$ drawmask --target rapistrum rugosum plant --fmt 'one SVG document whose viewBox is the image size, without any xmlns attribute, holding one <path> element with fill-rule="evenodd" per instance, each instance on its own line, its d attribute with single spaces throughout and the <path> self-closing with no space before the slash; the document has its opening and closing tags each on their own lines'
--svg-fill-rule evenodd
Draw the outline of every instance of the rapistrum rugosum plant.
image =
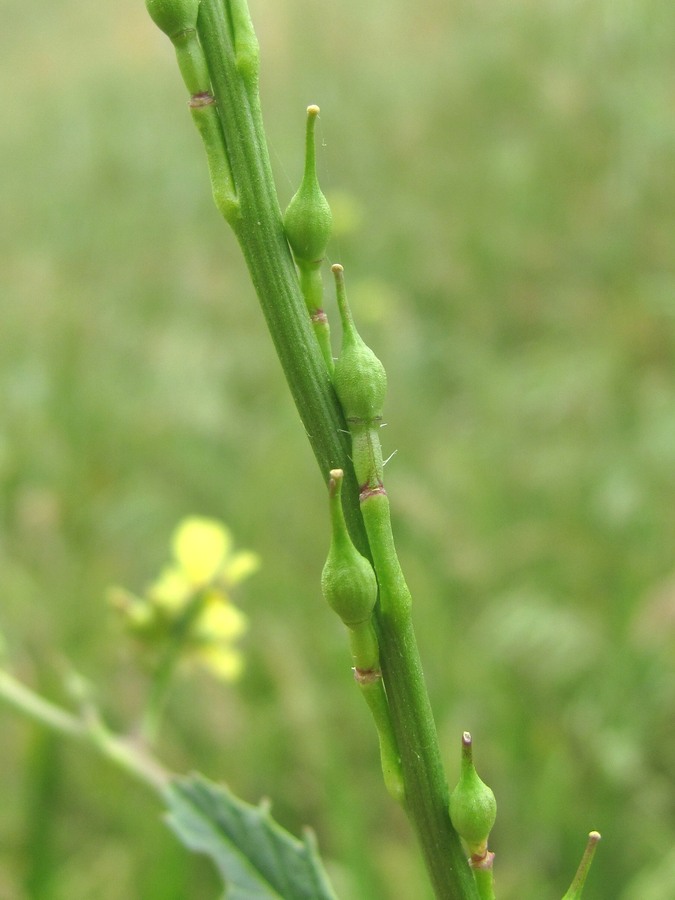
<svg viewBox="0 0 675 900">
<path fill-rule="evenodd" d="M 449 900 L 488 900 L 498 895 L 494 879 L 494 851 L 487 846 L 497 812 L 494 793 L 475 772 L 471 734 L 463 733 L 457 787 L 449 790 L 413 625 L 413 602 L 395 547 L 380 438 L 388 380 L 382 363 L 360 335 L 348 300 L 344 265 L 331 265 L 331 299 L 335 292 L 342 343 L 335 359 L 326 310 L 324 272 L 333 223 L 330 206 L 318 182 L 314 139 L 319 107 L 311 104 L 306 111 L 304 171 L 299 187 L 282 215 L 272 175 L 258 93 L 259 49 L 246 0 L 146 0 L 148 14 L 171 41 L 188 97 L 189 111 L 203 142 L 214 202 L 239 243 L 290 390 L 328 490 L 329 549 L 320 582 L 324 599 L 344 625 L 353 663 L 351 677 L 373 717 L 385 789 L 409 819 L 435 896 Z M 193 516 L 179 526 L 173 540 L 172 561 L 143 595 L 116 588 L 110 599 L 146 656 L 150 682 L 147 708 L 140 727 L 141 745 L 122 738 L 106 727 L 90 696 L 84 697 L 77 715 L 65 711 L 32 694 L 7 672 L 0 673 L 0 692 L 6 700 L 60 732 L 94 744 L 100 752 L 150 785 L 167 803 L 171 825 L 187 847 L 211 855 L 226 885 L 226 896 L 317 900 L 336 897 L 311 836 L 299 842 L 272 821 L 267 806 L 250 807 L 224 789 L 198 776 L 174 777 L 152 755 L 170 689 L 181 668 L 196 663 L 225 681 L 237 678 L 242 662 L 236 644 L 248 624 L 229 596 L 235 585 L 257 568 L 255 555 L 232 549 L 231 534 L 219 523 Z M 592 832 L 580 869 L 563 900 L 579 900 L 599 834 Z"/>
<path fill-rule="evenodd" d="M 200 43 L 210 78 L 209 86 L 200 84 L 198 93 L 219 115 L 222 131 L 203 132 L 217 206 L 224 193 L 232 200 L 223 212 L 240 243 L 290 387 L 322 474 L 328 483 L 333 538 L 322 578 L 323 594 L 349 630 L 356 680 L 372 711 L 379 737 L 386 789 L 403 805 L 417 835 L 432 885 L 438 897 L 492 897 L 492 866 L 486 869 L 487 839 L 496 811 L 493 794 L 475 774 L 471 758 L 471 739 L 465 734 L 460 782 L 449 799 L 433 718 L 420 663 L 412 621 L 412 600 L 394 546 L 379 434 L 386 391 L 386 373 L 380 361 L 359 335 L 347 300 L 343 265 L 332 265 L 342 329 L 342 346 L 335 365 L 323 299 L 322 265 L 331 234 L 332 216 L 316 174 L 314 131 L 318 106 L 308 107 L 304 174 L 299 188 L 282 218 L 272 178 L 258 95 L 257 43 L 245 0 L 202 0 L 195 17 L 193 2 L 189 14 L 175 13 L 185 34 L 185 19 L 195 20 L 188 28 Z M 151 15 L 175 42 L 177 25 L 166 21 L 167 0 L 147 0 Z M 195 85 L 185 80 L 194 105 Z M 211 160 L 225 156 L 217 167 Z"/>
</svg>

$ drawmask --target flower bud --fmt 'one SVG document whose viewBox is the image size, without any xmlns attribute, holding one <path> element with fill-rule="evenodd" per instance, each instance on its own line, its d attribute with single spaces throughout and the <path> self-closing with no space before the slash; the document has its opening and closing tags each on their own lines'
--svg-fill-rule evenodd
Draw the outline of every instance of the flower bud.
<svg viewBox="0 0 675 900">
<path fill-rule="evenodd" d="M 146 0 L 146 8 L 151 18 L 160 29 L 172 39 L 181 33 L 196 28 L 200 0 Z"/>
<path fill-rule="evenodd" d="M 453 826 L 465 843 L 471 856 L 481 858 L 487 853 L 487 841 L 496 817 L 496 802 L 493 792 L 479 777 L 473 764 L 471 734 L 464 732 L 462 740 L 462 756 L 459 782 L 450 796 L 449 810 Z"/>
<path fill-rule="evenodd" d="M 308 106 L 307 113 L 305 165 L 303 178 L 300 187 L 291 200 L 284 215 L 284 228 L 288 242 L 298 265 L 317 264 L 323 259 L 332 229 L 332 216 L 329 204 L 320 188 L 316 172 L 314 128 L 319 111 L 319 106 Z"/>
<path fill-rule="evenodd" d="M 353 628 L 370 620 L 377 598 L 377 583 L 374 571 L 369 561 L 357 551 L 348 533 L 341 504 L 342 469 L 331 470 L 329 486 L 329 498 L 332 527 L 332 539 L 327 559 L 321 577 L 322 592 L 326 601 L 348 627 Z"/>
<path fill-rule="evenodd" d="M 332 268 L 336 283 L 337 296 L 343 331 L 341 351 L 335 366 L 333 377 L 333 384 L 345 416 L 349 420 L 371 421 L 381 417 L 386 393 L 387 381 L 383 365 L 373 352 L 364 342 L 356 330 L 346 296 L 343 267 L 336 263 Z"/>
</svg>

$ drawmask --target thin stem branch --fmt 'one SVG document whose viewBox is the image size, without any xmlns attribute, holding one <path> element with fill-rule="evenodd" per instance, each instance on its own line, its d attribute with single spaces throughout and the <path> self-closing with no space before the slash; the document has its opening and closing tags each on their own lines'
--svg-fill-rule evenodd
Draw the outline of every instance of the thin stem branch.
<svg viewBox="0 0 675 900">
<path fill-rule="evenodd" d="M 100 754 L 159 793 L 163 791 L 171 776 L 156 759 L 148 755 L 142 748 L 129 740 L 113 734 L 103 722 L 95 709 L 89 705 L 84 709 L 82 715 L 78 716 L 46 700 L 6 671 L 0 669 L 0 697 L 18 711 L 45 727 L 94 747 Z"/>
<path fill-rule="evenodd" d="M 206 595 L 205 591 L 200 591 L 191 598 L 180 616 L 173 625 L 168 643 L 153 675 L 149 697 L 141 725 L 141 733 L 144 741 L 151 747 L 157 738 L 171 688 L 174 674 L 190 631 L 205 606 Z"/>
</svg>

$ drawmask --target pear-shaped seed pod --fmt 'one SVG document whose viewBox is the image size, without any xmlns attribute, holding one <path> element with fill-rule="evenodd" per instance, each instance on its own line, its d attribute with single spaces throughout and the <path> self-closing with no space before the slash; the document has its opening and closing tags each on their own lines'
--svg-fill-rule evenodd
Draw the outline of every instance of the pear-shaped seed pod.
<svg viewBox="0 0 675 900">
<path fill-rule="evenodd" d="M 487 841 L 496 817 L 496 802 L 493 792 L 479 777 L 473 763 L 471 734 L 464 732 L 462 740 L 462 756 L 459 782 L 450 796 L 449 809 L 453 826 L 465 843 L 472 856 L 483 857 L 487 851 Z"/>
<path fill-rule="evenodd" d="M 183 32 L 196 28 L 200 0 L 146 0 L 146 7 L 150 16 L 158 27 L 171 38 L 173 38 Z"/>
<path fill-rule="evenodd" d="M 341 504 L 342 470 L 331 470 L 329 485 L 329 498 L 332 529 L 331 543 L 327 559 L 323 569 L 321 580 L 322 591 L 325 599 L 346 625 L 353 628 L 370 620 L 377 598 L 377 583 L 375 574 L 371 565 L 356 549 L 348 533 Z"/>
<path fill-rule="evenodd" d="M 350 420 L 370 421 L 381 417 L 386 393 L 387 381 L 385 369 L 380 361 L 370 348 L 366 345 L 356 330 L 346 296 L 343 267 L 336 263 L 331 267 L 335 278 L 338 302 L 343 331 L 341 351 L 335 366 L 333 377 L 333 384 L 346 418 Z"/>
<path fill-rule="evenodd" d="M 317 105 L 308 106 L 307 113 L 305 163 L 303 178 L 298 190 L 291 200 L 284 215 L 284 228 L 288 242 L 298 265 L 317 264 L 323 259 L 332 231 L 332 214 L 328 202 L 320 188 L 316 171 L 314 128 L 319 109 Z"/>
</svg>

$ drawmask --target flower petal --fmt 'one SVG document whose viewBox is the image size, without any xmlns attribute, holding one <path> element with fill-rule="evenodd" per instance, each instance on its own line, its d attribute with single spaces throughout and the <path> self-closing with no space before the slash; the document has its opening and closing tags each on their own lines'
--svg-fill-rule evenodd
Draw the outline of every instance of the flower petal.
<svg viewBox="0 0 675 900">
<path fill-rule="evenodd" d="M 241 653 L 228 647 L 216 645 L 210 645 L 203 648 L 193 654 L 194 661 L 218 678 L 225 681 L 233 681 L 239 678 L 243 670 L 244 661 Z"/>
<path fill-rule="evenodd" d="M 221 572 L 221 576 L 228 584 L 233 586 L 248 577 L 260 568 L 260 557 L 256 554 L 250 551 L 240 551 L 228 558 L 222 568 Z"/>
<path fill-rule="evenodd" d="M 248 622 L 246 616 L 236 607 L 230 603 L 208 603 L 199 617 L 193 632 L 193 637 L 199 641 L 205 641 L 211 643 L 221 643 L 236 640 L 246 631 Z"/>
<path fill-rule="evenodd" d="M 172 543 L 174 556 L 190 582 L 196 586 L 203 586 L 212 581 L 223 563 L 230 550 L 232 539 L 229 530 L 217 520 L 199 517 L 188 517 L 181 522 L 174 533 Z"/>
<path fill-rule="evenodd" d="M 183 570 L 174 565 L 164 567 L 156 581 L 151 584 L 147 591 L 147 595 L 151 602 L 161 609 L 173 614 L 179 613 L 194 594 L 194 588 L 187 578 Z"/>
</svg>

